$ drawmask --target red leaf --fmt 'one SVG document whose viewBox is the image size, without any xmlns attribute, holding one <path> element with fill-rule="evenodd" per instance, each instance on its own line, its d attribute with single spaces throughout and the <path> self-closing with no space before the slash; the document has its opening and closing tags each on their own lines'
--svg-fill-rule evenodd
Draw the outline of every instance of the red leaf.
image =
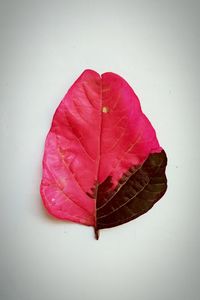
<svg viewBox="0 0 200 300">
<path fill-rule="evenodd" d="M 40 189 L 43 202 L 48 212 L 58 218 L 72 221 L 95 227 L 96 233 L 99 229 L 118 225 L 133 219 L 149 210 L 155 202 L 159 200 L 166 191 L 167 184 L 165 169 L 167 161 L 165 153 L 159 145 L 155 132 L 150 122 L 142 112 L 138 98 L 125 80 L 113 73 L 105 73 L 101 76 L 92 70 L 85 70 L 71 87 L 58 107 L 53 118 L 52 125 L 46 140 L 43 161 L 43 175 Z"/>
</svg>

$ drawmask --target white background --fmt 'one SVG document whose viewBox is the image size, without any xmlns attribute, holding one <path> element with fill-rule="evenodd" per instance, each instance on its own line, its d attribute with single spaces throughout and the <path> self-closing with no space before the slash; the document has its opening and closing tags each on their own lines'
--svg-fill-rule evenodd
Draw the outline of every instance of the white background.
<svg viewBox="0 0 200 300">
<path fill-rule="evenodd" d="M 200 248 L 199 220 L 200 202 L 199 183 L 200 177 L 199 150 L 200 106 L 199 92 L 200 64 L 199 60 L 200 46 L 200 2 L 191 0 L 157 1 L 138 0 L 132 1 L 41 1 L 5 0 L 0 3 L 0 73 L 0 192 L 0 300 L 122 300 L 175 300 L 200 300 L 199 280 L 200 274 L 199 252 Z M 159 140 L 168 155 L 168 190 L 166 194 L 151 211 L 132 222 L 107 230 L 102 230 L 99 242 L 95 240 L 92 228 L 68 222 L 64 222 L 48 217 L 42 207 L 39 192 L 39 187 L 41 176 L 41 162 L 45 137 L 49 129 L 54 111 L 70 86 L 85 68 L 91 68 L 100 73 L 108 71 L 115 72 L 124 77 L 134 89 L 141 101 L 142 108 L 156 129 Z"/>
</svg>

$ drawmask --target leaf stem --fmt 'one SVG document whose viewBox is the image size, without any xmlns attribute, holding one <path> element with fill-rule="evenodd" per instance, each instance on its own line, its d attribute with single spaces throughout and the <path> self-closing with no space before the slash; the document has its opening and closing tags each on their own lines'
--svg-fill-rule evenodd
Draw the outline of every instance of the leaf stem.
<svg viewBox="0 0 200 300">
<path fill-rule="evenodd" d="M 95 226 L 94 229 L 96 241 L 97 240 L 99 239 L 99 231 Z"/>
</svg>

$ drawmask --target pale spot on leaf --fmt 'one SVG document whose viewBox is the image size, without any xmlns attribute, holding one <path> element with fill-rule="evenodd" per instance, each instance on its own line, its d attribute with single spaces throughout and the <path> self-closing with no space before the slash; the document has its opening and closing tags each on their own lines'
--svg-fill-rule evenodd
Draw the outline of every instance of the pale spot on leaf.
<svg viewBox="0 0 200 300">
<path fill-rule="evenodd" d="M 104 113 L 108 113 L 109 112 L 109 108 L 105 106 L 103 107 L 102 108 L 102 112 Z"/>
</svg>

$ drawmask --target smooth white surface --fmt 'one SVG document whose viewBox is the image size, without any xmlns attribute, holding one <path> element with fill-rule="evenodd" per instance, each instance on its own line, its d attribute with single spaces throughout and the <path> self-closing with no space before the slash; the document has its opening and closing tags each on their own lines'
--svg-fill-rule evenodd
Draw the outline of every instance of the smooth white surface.
<svg viewBox="0 0 200 300">
<path fill-rule="evenodd" d="M 199 36 L 199 1 L 143 1 L 22 1 L 9 1 L 1 1 L 0 16 L 0 49 L 1 53 L 0 108 L 0 135 L 1 139 L 0 156 L 1 162 L 0 183 L 1 187 L 0 214 L 0 300 L 100 300 L 104 299 L 113 300 L 175 300 L 199 300 L 200 294 L 199 281 L 200 273 L 199 252 L 200 248 L 199 221 L 200 200 L 199 189 L 199 147 L 199 114 L 200 110 L 199 87 L 200 70 L 199 55 L 200 51 Z M 130 223 L 108 230 L 102 230 L 99 242 L 94 239 L 92 228 L 55 220 L 47 216 L 42 209 L 39 191 L 43 145 L 55 109 L 70 86 L 85 68 L 91 68 L 99 72 L 112 71 L 124 77 L 134 89 L 141 101 L 142 108 L 156 129 L 161 144 L 167 152 L 169 161 L 167 171 L 169 188 L 166 195 L 150 212 Z"/>
</svg>

